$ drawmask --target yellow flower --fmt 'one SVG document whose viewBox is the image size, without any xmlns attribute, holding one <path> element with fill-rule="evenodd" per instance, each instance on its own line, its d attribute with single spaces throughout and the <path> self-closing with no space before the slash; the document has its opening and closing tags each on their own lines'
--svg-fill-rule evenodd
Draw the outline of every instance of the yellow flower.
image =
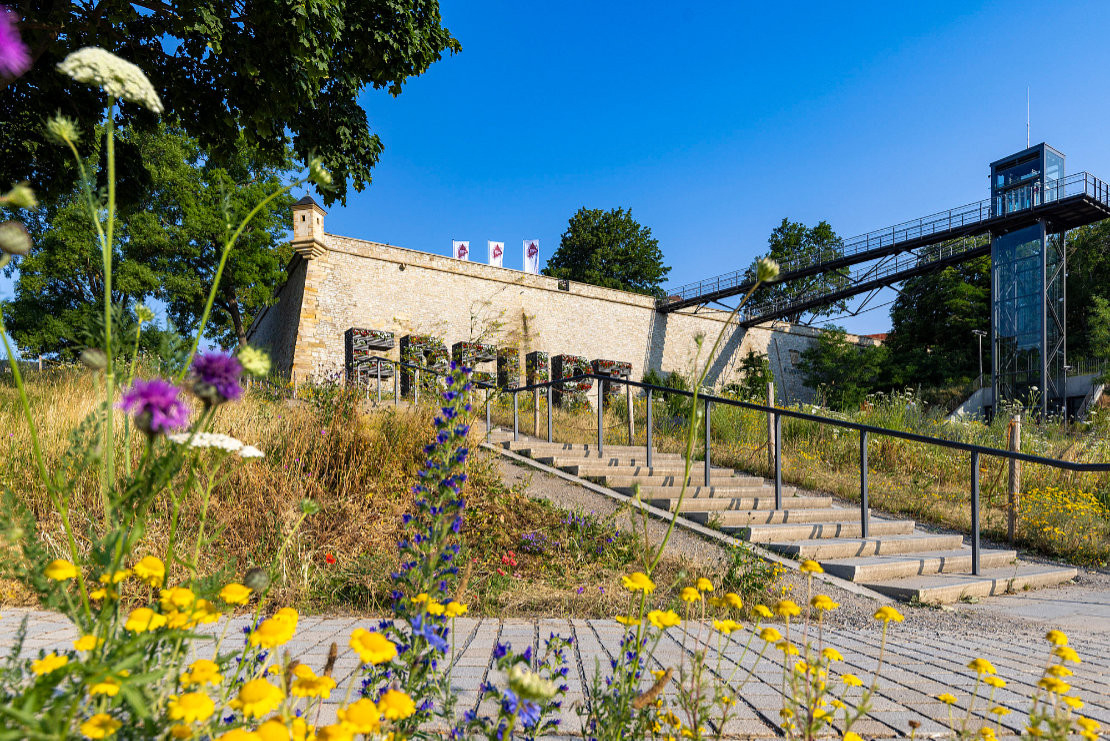
<svg viewBox="0 0 1110 741">
<path fill-rule="evenodd" d="M 31 667 L 34 674 L 40 676 L 50 673 L 66 665 L 69 660 L 67 656 L 60 656 L 55 652 L 51 652 L 41 659 L 33 661 Z"/>
<path fill-rule="evenodd" d="M 741 609 L 743 606 L 743 601 L 739 595 L 733 592 L 729 592 L 724 595 L 725 603 L 730 607 L 736 609 Z"/>
<path fill-rule="evenodd" d="M 265 620 L 249 635 L 249 642 L 251 646 L 270 649 L 282 645 L 292 639 L 295 631 L 295 625 L 291 625 L 287 620 L 279 619 L 275 616 Z"/>
<path fill-rule="evenodd" d="M 149 586 L 155 588 L 160 588 L 164 582 L 165 574 L 165 567 L 163 562 L 158 558 L 154 556 L 148 555 L 139 560 L 133 567 L 134 573 L 145 583 Z"/>
<path fill-rule="evenodd" d="M 1055 629 L 1050 631 L 1044 636 L 1047 641 L 1055 646 L 1060 647 L 1066 646 L 1068 643 L 1068 636 L 1063 632 Z"/>
<path fill-rule="evenodd" d="M 90 686 L 89 691 L 89 696 L 104 695 L 110 697 L 114 697 L 119 693 L 121 684 L 120 680 L 113 676 L 107 676 Z"/>
<path fill-rule="evenodd" d="M 203 692 L 190 692 L 177 697 L 171 697 L 168 707 L 169 716 L 172 720 L 181 721 L 187 724 L 205 720 L 215 712 L 215 706 L 211 698 Z"/>
<path fill-rule="evenodd" d="M 742 627 L 741 623 L 735 621 L 730 619 L 724 620 L 713 620 L 713 625 L 716 630 L 726 635 L 730 635 L 731 633 L 741 629 Z"/>
<path fill-rule="evenodd" d="M 628 626 L 639 625 L 641 621 L 640 617 L 629 615 L 630 616 L 616 615 L 615 620 L 620 623 Z"/>
<path fill-rule="evenodd" d="M 191 616 L 194 621 L 201 624 L 206 624 L 213 623 L 219 620 L 221 616 L 221 612 L 217 609 L 213 603 L 205 599 L 198 599 L 195 604 Z"/>
<path fill-rule="evenodd" d="M 376 705 L 370 700 L 365 697 L 347 706 L 339 708 L 336 713 L 338 720 L 354 733 L 369 734 L 377 733 L 380 728 L 380 713 Z"/>
<path fill-rule="evenodd" d="M 722 607 L 726 604 L 722 597 L 711 596 L 706 600 L 709 605 L 713 607 L 718 608 Z"/>
<path fill-rule="evenodd" d="M 415 704 L 409 695 L 401 691 L 390 689 L 383 694 L 378 702 L 378 709 L 387 720 L 393 721 L 406 719 L 415 712 Z"/>
<path fill-rule="evenodd" d="M 167 626 L 172 629 L 191 628 L 195 627 L 196 623 L 192 618 L 190 614 L 176 610 L 171 610 L 165 615 L 167 622 Z"/>
<path fill-rule="evenodd" d="M 823 573 L 824 571 L 821 565 L 817 562 L 813 560 L 807 559 L 800 564 L 800 570 L 805 573 Z"/>
<path fill-rule="evenodd" d="M 292 627 L 291 630 L 295 632 L 299 617 L 297 612 L 294 608 L 288 607 L 283 607 L 276 612 L 272 617 L 272 619 L 283 622 Z"/>
<path fill-rule="evenodd" d="M 822 656 L 828 661 L 842 661 L 845 659 L 837 649 L 830 647 L 826 647 L 821 652 Z"/>
<path fill-rule="evenodd" d="M 677 626 L 681 623 L 681 619 L 679 615 L 672 610 L 663 611 L 657 610 L 652 610 L 647 615 L 648 619 L 654 627 L 661 629 Z"/>
<path fill-rule="evenodd" d="M 1062 678 L 1072 676 L 1073 671 L 1061 665 L 1052 665 L 1046 669 L 1046 672 L 1056 677 Z"/>
<path fill-rule="evenodd" d="M 108 591 L 104 588 L 99 588 L 89 592 L 89 596 L 91 600 L 98 601 L 108 596 Z M 117 596 L 113 592 L 113 597 Z"/>
<path fill-rule="evenodd" d="M 296 668 L 304 670 L 297 672 L 298 676 L 292 683 L 290 693 L 296 697 L 329 698 L 331 690 L 336 687 L 336 682 L 329 676 L 317 676 L 307 665 L 301 664 Z"/>
<path fill-rule="evenodd" d="M 341 724 L 330 724 L 332 725 L 323 726 L 316 729 L 316 741 L 353 741 L 353 733 Z"/>
<path fill-rule="evenodd" d="M 115 734 L 122 725 L 120 721 L 116 720 L 106 713 L 98 713 L 85 720 L 80 726 L 80 731 L 82 735 L 89 739 L 102 739 Z"/>
<path fill-rule="evenodd" d="M 1007 685 L 1006 681 L 994 676 L 985 677 L 983 681 L 990 686 L 996 688 L 1003 688 Z"/>
<path fill-rule="evenodd" d="M 631 592 L 641 591 L 646 594 L 650 594 L 655 590 L 655 585 L 649 577 L 642 572 L 635 572 L 622 578 L 623 587 Z"/>
<path fill-rule="evenodd" d="M 828 595 L 818 594 L 812 598 L 810 603 L 812 607 L 822 612 L 835 610 L 840 604 L 832 600 Z"/>
<path fill-rule="evenodd" d="M 1063 660 L 1078 664 L 1082 662 L 1076 651 L 1072 648 L 1067 646 L 1057 646 L 1053 651 L 1054 655 Z"/>
<path fill-rule="evenodd" d="M 775 645 L 777 648 L 784 653 L 784 656 L 795 655 L 799 655 L 799 649 L 793 644 L 784 640 Z"/>
<path fill-rule="evenodd" d="M 453 618 L 466 614 L 468 609 L 467 605 L 454 601 L 450 601 L 446 607 L 446 617 Z"/>
<path fill-rule="evenodd" d="M 141 607 L 132 611 L 128 617 L 124 625 L 125 629 L 129 631 L 138 633 L 156 630 L 167 625 L 167 617 L 156 613 L 151 608 Z"/>
<path fill-rule="evenodd" d="M 101 574 L 98 580 L 101 584 L 108 585 L 114 585 L 119 583 L 130 577 L 133 573 L 131 569 L 121 569 L 113 572 Z"/>
<path fill-rule="evenodd" d="M 1092 733 L 1096 733 L 1101 730 L 1101 724 L 1092 719 L 1084 717 L 1078 717 L 1075 722 L 1085 731 Z"/>
<path fill-rule="evenodd" d="M 411 602 L 414 604 L 422 604 L 428 602 L 430 598 L 428 594 L 424 593 L 421 593 L 411 598 Z"/>
<path fill-rule="evenodd" d="M 103 644 L 103 639 L 99 639 L 94 635 L 90 634 L 86 634 L 75 640 L 73 643 L 75 650 L 80 651 L 90 651 Z"/>
<path fill-rule="evenodd" d="M 243 728 L 236 728 L 224 733 L 217 738 L 217 741 L 263 741 L 261 736 L 257 733 Z"/>
<path fill-rule="evenodd" d="M 844 684 L 850 687 L 857 687 L 862 686 L 863 682 L 856 675 L 849 673 L 841 675 L 841 679 Z"/>
<path fill-rule="evenodd" d="M 892 620 L 895 622 L 901 622 L 904 620 L 904 616 L 896 609 L 892 606 L 886 605 L 877 610 L 873 617 L 876 619 L 888 624 Z"/>
<path fill-rule="evenodd" d="M 179 724 L 171 726 L 169 730 L 171 738 L 183 740 L 192 738 L 195 734 L 193 729 L 187 725 Z M 287 741 L 285 738 L 281 741 Z"/>
<path fill-rule="evenodd" d="M 76 578 L 77 574 L 77 569 L 72 563 L 66 560 L 59 559 L 51 562 L 46 568 L 44 572 L 49 579 L 56 581 L 64 581 Z"/>
<path fill-rule="evenodd" d="M 759 635 L 762 640 L 769 643 L 774 643 L 782 640 L 783 636 L 775 627 L 766 627 L 761 630 Z"/>
<path fill-rule="evenodd" d="M 1001 706 L 996 706 L 991 708 L 989 712 L 992 714 L 1000 716 L 1004 716 L 1010 713 L 1011 710 L 1005 707 Z"/>
<path fill-rule="evenodd" d="M 196 599 L 195 593 L 190 589 L 186 587 L 176 587 L 169 589 L 164 589 L 160 591 L 160 600 L 161 606 L 164 611 L 169 611 L 173 609 L 184 610 L 191 608 Z"/>
<path fill-rule="evenodd" d="M 753 609 L 759 616 L 766 619 L 773 617 L 772 611 L 765 605 L 761 604 L 757 604 Z"/>
<path fill-rule="evenodd" d="M 709 579 L 703 577 L 696 580 L 696 587 L 699 592 L 710 592 L 714 590 L 714 586 Z"/>
<path fill-rule="evenodd" d="M 953 695 L 949 693 L 943 693 L 945 694 L 938 695 L 937 699 L 944 703 L 948 705 L 953 705 L 957 702 L 957 698 Z"/>
<path fill-rule="evenodd" d="M 1065 694 L 1071 689 L 1070 685 L 1057 677 L 1048 674 L 1038 681 L 1038 686 L 1052 693 L 1059 694 Z"/>
<path fill-rule="evenodd" d="M 195 686 L 209 684 L 214 686 L 220 684 L 222 680 L 218 664 L 212 660 L 204 659 L 199 659 L 190 664 L 187 671 L 180 675 L 180 682 L 183 687 L 188 688 Z"/>
<path fill-rule="evenodd" d="M 800 615 L 800 607 L 794 602 L 792 600 L 784 599 L 775 603 L 775 612 L 779 615 L 785 617 L 791 617 Z"/>
<path fill-rule="evenodd" d="M 996 738 L 994 729 L 988 726 L 984 726 L 979 729 L 979 736 L 985 740 L 990 741 Z"/>
<path fill-rule="evenodd" d="M 437 601 L 434 600 L 429 602 L 426 609 L 429 614 L 433 616 L 440 616 L 444 614 L 446 609 L 445 606 Z"/>
<path fill-rule="evenodd" d="M 697 589 L 693 587 L 686 587 L 681 590 L 680 597 L 685 603 L 692 603 L 701 600 L 701 596 Z"/>
<path fill-rule="evenodd" d="M 253 590 L 238 583 L 229 583 L 220 590 L 219 596 L 225 603 L 233 605 L 242 605 L 247 603 Z"/>
<path fill-rule="evenodd" d="M 244 716 L 248 718 L 260 718 L 275 709 L 281 702 L 284 697 L 283 691 L 278 687 L 261 678 L 246 682 L 241 688 L 236 699 L 229 703 L 233 708 L 241 710 Z"/>
<path fill-rule="evenodd" d="M 1078 697 L 1070 696 L 1065 696 L 1061 698 L 1069 707 L 1075 710 L 1081 709 L 1085 704 Z"/>
<path fill-rule="evenodd" d="M 995 667 L 988 660 L 981 658 L 976 658 L 968 664 L 968 668 L 980 675 L 989 674 L 993 675 L 997 673 Z"/>
<path fill-rule="evenodd" d="M 379 633 L 367 631 L 361 627 L 352 632 L 349 643 L 350 647 L 358 654 L 362 663 L 378 665 L 391 661 L 397 654 L 396 646 L 385 637 Z"/>
</svg>

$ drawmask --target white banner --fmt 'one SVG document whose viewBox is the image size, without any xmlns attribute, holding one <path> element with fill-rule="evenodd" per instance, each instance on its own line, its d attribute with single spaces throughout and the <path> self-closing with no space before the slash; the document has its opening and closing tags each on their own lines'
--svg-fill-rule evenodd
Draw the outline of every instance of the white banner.
<svg viewBox="0 0 1110 741">
<path fill-rule="evenodd" d="M 539 241 L 538 240 L 524 240 L 523 244 L 524 262 L 524 272 L 534 274 L 539 274 Z"/>
<path fill-rule="evenodd" d="M 456 259 L 465 260 L 469 260 L 469 241 L 452 241 L 452 256 Z"/>
<path fill-rule="evenodd" d="M 499 267 L 503 267 L 504 242 L 488 241 L 489 259 L 489 265 Z"/>
</svg>

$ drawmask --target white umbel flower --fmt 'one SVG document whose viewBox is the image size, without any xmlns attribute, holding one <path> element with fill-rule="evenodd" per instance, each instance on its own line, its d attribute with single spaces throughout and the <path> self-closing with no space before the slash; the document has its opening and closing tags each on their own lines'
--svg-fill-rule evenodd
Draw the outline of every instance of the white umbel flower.
<svg viewBox="0 0 1110 741">
<path fill-rule="evenodd" d="M 245 445 L 237 452 L 241 458 L 260 458 L 266 456 L 261 450 L 254 446 L 249 445 Z"/>
<path fill-rule="evenodd" d="M 196 433 L 183 432 L 166 435 L 167 439 L 178 444 L 187 444 L 194 448 L 216 448 L 229 452 L 241 452 L 245 446 L 240 440 L 225 434 L 200 432 Z"/>
<path fill-rule="evenodd" d="M 148 79 L 139 67 L 103 49 L 95 47 L 84 47 L 68 55 L 58 66 L 59 71 L 77 81 L 103 89 L 110 96 L 141 105 L 156 113 L 163 113 L 162 102 Z"/>
</svg>

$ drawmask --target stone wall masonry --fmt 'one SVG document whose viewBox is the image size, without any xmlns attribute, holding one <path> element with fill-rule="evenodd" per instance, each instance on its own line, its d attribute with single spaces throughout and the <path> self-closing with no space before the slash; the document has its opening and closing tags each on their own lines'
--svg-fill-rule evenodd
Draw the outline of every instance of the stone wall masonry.
<svg viewBox="0 0 1110 741">
<path fill-rule="evenodd" d="M 350 327 L 388 330 L 400 337 L 411 333 L 435 335 L 449 345 L 459 341 L 479 341 L 519 347 L 522 367 L 525 353 L 535 350 L 630 362 L 633 379 L 640 379 L 646 370 L 691 372 L 699 361 L 698 339 L 703 337 L 702 360 L 725 323 L 727 312 L 705 309 L 658 314 L 652 297 L 573 282 L 563 291 L 557 279 L 341 236 L 325 234 L 326 254 L 294 264 L 288 283 L 277 293 L 277 304 L 261 314 L 248 334 L 252 344 L 271 348 L 276 368 L 302 379 L 340 374 L 344 361 L 344 332 Z M 801 352 L 813 343 L 817 329 L 777 322 L 750 328 L 730 327 L 707 380 L 715 387 L 735 380 L 739 360 L 751 350 L 768 356 L 777 381 L 780 404 L 811 400 L 812 392 L 804 386 L 796 367 Z M 397 360 L 397 348 L 387 355 Z"/>
</svg>

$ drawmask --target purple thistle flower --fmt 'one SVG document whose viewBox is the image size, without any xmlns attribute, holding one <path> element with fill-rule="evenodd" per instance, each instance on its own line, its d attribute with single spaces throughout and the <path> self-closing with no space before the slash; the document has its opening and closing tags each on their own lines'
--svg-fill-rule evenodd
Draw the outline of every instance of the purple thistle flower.
<svg viewBox="0 0 1110 741">
<path fill-rule="evenodd" d="M 244 393 L 239 381 L 243 370 L 239 360 L 235 356 L 217 352 L 200 353 L 194 358 L 191 368 L 195 378 L 193 392 L 209 406 L 214 406 L 227 401 L 234 401 Z"/>
<path fill-rule="evenodd" d="M 4 6 L 0 6 L 0 77 L 14 78 L 20 76 L 30 68 L 31 60 L 27 47 L 22 41 L 16 27 L 16 14 Z"/>
<path fill-rule="evenodd" d="M 134 416 L 136 426 L 150 436 L 185 427 L 188 421 L 188 410 L 183 400 L 178 397 L 182 390 L 161 378 L 155 378 L 148 380 L 136 379 L 130 388 L 121 396 L 120 408 Z"/>
</svg>

